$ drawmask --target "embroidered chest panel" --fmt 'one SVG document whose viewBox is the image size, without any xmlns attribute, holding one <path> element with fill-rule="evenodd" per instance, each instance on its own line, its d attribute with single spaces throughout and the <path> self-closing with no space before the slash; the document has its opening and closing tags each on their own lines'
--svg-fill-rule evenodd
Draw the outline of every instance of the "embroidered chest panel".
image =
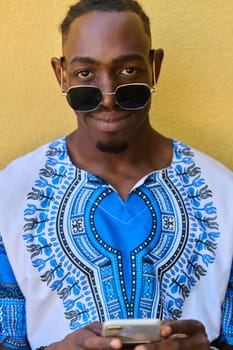
<svg viewBox="0 0 233 350">
<path fill-rule="evenodd" d="M 71 329 L 76 329 L 95 320 L 102 321 L 107 318 L 177 318 L 181 317 L 184 300 L 188 298 L 191 290 L 206 273 L 209 265 L 213 262 L 215 257 L 216 241 L 219 235 L 216 210 L 213 203 L 212 193 L 202 175 L 199 167 L 195 164 L 192 151 L 185 145 L 174 141 L 174 158 L 171 168 L 150 174 L 142 185 L 135 188 L 129 196 L 126 202 L 122 201 L 114 190 L 104 181 L 73 166 L 68 157 L 64 138 L 51 144 L 46 154 L 47 158 L 44 166 L 40 171 L 32 189 L 28 196 L 23 237 L 26 242 L 33 266 L 36 268 L 45 287 L 57 292 L 57 296 L 63 300 L 64 316 L 69 320 Z"/>
</svg>

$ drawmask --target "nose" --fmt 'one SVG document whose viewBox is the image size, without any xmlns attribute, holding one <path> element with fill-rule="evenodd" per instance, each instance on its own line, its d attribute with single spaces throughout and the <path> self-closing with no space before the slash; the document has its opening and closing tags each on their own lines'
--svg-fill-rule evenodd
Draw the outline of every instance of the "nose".
<svg viewBox="0 0 233 350">
<path fill-rule="evenodd" d="M 117 103 L 116 101 L 115 92 L 102 92 L 102 99 L 101 103 L 104 107 L 109 109 L 114 108 Z"/>
<path fill-rule="evenodd" d="M 98 85 L 102 93 L 102 98 L 101 105 L 106 108 L 109 109 L 111 109 L 115 107 L 117 103 L 116 102 L 115 93 L 116 83 L 113 78 L 111 74 L 107 73 L 103 73 L 101 79 L 101 80 Z"/>
</svg>

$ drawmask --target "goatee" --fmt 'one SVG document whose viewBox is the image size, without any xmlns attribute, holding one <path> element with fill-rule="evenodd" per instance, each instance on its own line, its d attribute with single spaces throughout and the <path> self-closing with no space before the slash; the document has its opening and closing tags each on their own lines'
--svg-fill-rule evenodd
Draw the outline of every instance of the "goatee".
<svg viewBox="0 0 233 350">
<path fill-rule="evenodd" d="M 120 153 L 126 151 L 128 147 L 129 146 L 127 142 L 118 143 L 110 142 L 105 143 L 100 141 L 96 143 L 96 148 L 102 152 L 109 153 Z"/>
</svg>

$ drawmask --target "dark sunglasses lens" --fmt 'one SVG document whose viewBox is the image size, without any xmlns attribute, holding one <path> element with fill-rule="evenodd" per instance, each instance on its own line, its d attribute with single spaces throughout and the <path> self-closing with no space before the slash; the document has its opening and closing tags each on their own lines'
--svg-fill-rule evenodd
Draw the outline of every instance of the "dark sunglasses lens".
<svg viewBox="0 0 233 350">
<path fill-rule="evenodd" d="M 134 85 L 122 86 L 117 89 L 116 94 L 116 98 L 119 105 L 121 107 L 125 109 L 131 110 L 143 108 L 148 102 L 150 98 L 151 94 L 150 88 L 146 85 L 138 85 Z"/>
<path fill-rule="evenodd" d="M 84 87 L 80 86 L 81 87 L 72 87 L 68 90 L 67 95 L 67 100 L 69 104 L 74 110 L 82 112 L 89 111 L 96 109 L 100 103 L 102 99 L 102 95 L 100 90 L 98 88 L 85 86 Z"/>
</svg>

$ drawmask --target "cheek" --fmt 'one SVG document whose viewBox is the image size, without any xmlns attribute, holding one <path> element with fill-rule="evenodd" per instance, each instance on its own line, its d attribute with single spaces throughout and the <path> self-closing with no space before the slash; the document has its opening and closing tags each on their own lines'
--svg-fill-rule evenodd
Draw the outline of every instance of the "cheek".
<svg viewBox="0 0 233 350">
<path fill-rule="evenodd" d="M 77 85 L 77 79 L 75 75 L 74 76 L 73 72 L 69 72 L 68 70 L 66 76 L 67 86 L 71 87 L 69 86 L 72 86 Z"/>
<path fill-rule="evenodd" d="M 91 122 L 92 118 L 91 113 L 77 112 L 75 111 L 76 116 L 77 120 L 78 127 L 80 130 L 83 129 L 91 129 Z"/>
<path fill-rule="evenodd" d="M 77 121 L 78 127 L 80 127 L 85 126 L 86 122 L 85 114 L 87 113 L 83 113 L 77 112 L 75 111 Z"/>
</svg>

